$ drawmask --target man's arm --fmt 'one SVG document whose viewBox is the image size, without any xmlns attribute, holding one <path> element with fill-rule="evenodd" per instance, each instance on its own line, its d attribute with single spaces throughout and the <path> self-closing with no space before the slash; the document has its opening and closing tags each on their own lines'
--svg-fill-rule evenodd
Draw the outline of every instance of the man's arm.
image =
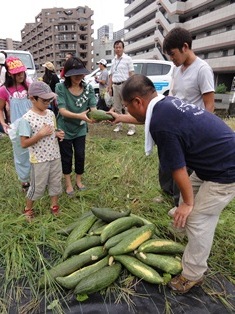
<svg viewBox="0 0 235 314">
<path fill-rule="evenodd" d="M 209 92 L 202 95 L 202 96 L 205 107 L 206 110 L 212 113 L 214 112 L 214 92 Z"/>
<path fill-rule="evenodd" d="M 188 216 L 192 210 L 194 203 L 194 198 L 192 185 L 186 167 L 183 167 L 172 172 L 172 176 L 180 190 L 181 195 L 183 200 L 179 205 L 174 214 L 174 226 L 177 227 L 184 227 Z"/>
<path fill-rule="evenodd" d="M 126 114 L 119 114 L 114 112 L 112 108 L 108 113 L 112 115 L 113 116 L 115 120 L 111 122 L 113 123 L 111 124 L 116 124 L 120 122 L 132 124 L 143 124 L 138 121 L 132 116 L 128 113 Z"/>
</svg>

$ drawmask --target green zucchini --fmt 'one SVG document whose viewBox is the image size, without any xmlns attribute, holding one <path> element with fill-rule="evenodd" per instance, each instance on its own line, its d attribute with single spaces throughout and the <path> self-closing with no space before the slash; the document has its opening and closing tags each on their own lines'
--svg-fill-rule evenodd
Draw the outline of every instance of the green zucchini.
<svg viewBox="0 0 235 314">
<path fill-rule="evenodd" d="M 80 281 L 79 282 L 75 288 L 74 291 L 75 294 L 91 294 L 99 291 L 110 286 L 110 285 L 116 281 L 120 274 L 122 268 L 120 263 L 116 263 L 110 266 L 106 266 L 95 272 L 87 276 Z"/>
<path fill-rule="evenodd" d="M 98 228 L 93 231 L 89 232 L 89 235 L 99 235 L 100 236 L 102 232 L 107 225 L 107 223 L 104 224 L 104 225 Z"/>
<path fill-rule="evenodd" d="M 101 233 L 101 243 L 103 243 L 110 238 L 115 235 L 131 228 L 134 226 L 141 226 L 143 225 L 143 221 L 140 219 L 136 217 L 121 217 L 109 223 L 104 229 Z"/>
<path fill-rule="evenodd" d="M 93 273 L 99 270 L 105 266 L 108 265 L 109 257 L 110 256 L 107 256 L 95 263 L 94 264 L 83 267 L 72 273 L 67 276 L 63 277 L 57 277 L 56 280 L 61 286 L 67 289 L 72 289 L 77 285 L 80 280 Z"/>
<path fill-rule="evenodd" d="M 87 264 L 92 263 L 95 261 L 97 261 L 107 255 L 107 251 L 104 250 L 102 246 L 98 246 L 88 250 L 78 255 L 75 255 L 68 259 L 54 266 L 50 269 L 48 271 L 48 275 L 46 274 L 41 277 L 39 281 L 39 287 L 41 288 L 46 285 L 47 286 L 48 285 L 51 278 L 62 277 L 68 275 L 82 267 Z"/>
<path fill-rule="evenodd" d="M 131 212 L 130 208 L 124 211 L 121 211 L 121 212 L 113 210 L 109 208 L 91 208 L 91 210 L 95 216 L 104 221 L 109 223 L 119 218 L 129 216 Z"/>
<path fill-rule="evenodd" d="M 107 223 L 102 220 L 103 219 L 99 219 L 90 227 L 92 228 L 90 228 L 88 233 L 91 234 L 92 234 L 92 232 L 101 227 L 107 224 Z"/>
<path fill-rule="evenodd" d="M 98 122 L 102 121 L 107 120 L 111 121 L 114 120 L 113 116 L 110 114 L 106 113 L 106 111 L 98 109 L 96 110 L 91 110 L 91 111 L 87 113 L 88 118 L 92 120 L 94 120 Z"/>
<path fill-rule="evenodd" d="M 66 259 L 70 256 L 73 255 L 78 254 L 92 247 L 96 246 L 101 245 L 101 241 L 100 236 L 86 236 L 73 242 L 65 248 L 63 255 L 63 259 L 65 260 Z"/>
<path fill-rule="evenodd" d="M 183 253 L 185 248 L 185 246 L 181 244 L 171 240 L 161 239 L 150 239 L 139 246 L 138 250 L 139 252 L 158 253 L 172 254 Z"/>
<path fill-rule="evenodd" d="M 66 247 L 75 241 L 83 237 L 88 231 L 97 219 L 97 216 L 96 218 L 93 214 L 81 220 L 80 224 L 77 225 L 71 232 L 67 238 L 66 244 L 65 245 Z"/>
<path fill-rule="evenodd" d="M 128 237 L 121 240 L 118 244 L 113 247 L 112 246 L 109 250 L 109 255 L 121 255 L 127 253 L 133 252 L 136 249 L 144 242 L 151 238 L 154 233 L 155 226 L 152 224 L 150 225 L 145 225 L 134 230 Z"/>
<path fill-rule="evenodd" d="M 145 280 L 145 281 L 150 283 L 157 284 L 163 283 L 163 279 L 156 270 L 140 261 L 136 258 L 132 256 L 126 255 L 116 255 L 118 256 L 114 256 L 114 260 L 120 262 L 130 273 L 139 278 Z"/>
<path fill-rule="evenodd" d="M 136 257 L 141 261 L 148 265 L 173 275 L 179 274 L 182 270 L 182 265 L 180 260 L 172 256 L 149 253 L 145 253 L 141 252 L 136 254 Z"/>
<path fill-rule="evenodd" d="M 106 249 L 110 249 L 112 247 L 116 245 L 123 239 L 127 237 L 131 234 L 132 234 L 133 231 L 137 229 L 136 228 L 135 226 L 133 227 L 132 228 L 122 232 L 110 238 L 105 242 L 104 246 Z"/>
<path fill-rule="evenodd" d="M 66 226 L 65 226 L 57 231 L 55 232 L 58 234 L 65 235 L 63 236 L 68 236 L 75 227 L 80 224 L 81 220 L 87 217 L 88 216 L 92 215 L 92 213 L 93 212 L 90 211 L 86 212 L 80 217 L 75 221 L 74 221 L 68 225 Z"/>
<path fill-rule="evenodd" d="M 93 256 L 93 260 L 97 254 L 98 258 L 106 256 L 108 252 L 103 246 L 97 246 L 93 247 L 79 254 L 82 255 L 88 255 Z"/>
<path fill-rule="evenodd" d="M 132 214 L 131 212 L 130 216 L 135 217 L 136 217 L 142 220 L 145 225 L 148 225 L 151 224 L 149 225 L 154 224 L 145 218 L 140 216 L 139 216 L 135 214 Z"/>
</svg>

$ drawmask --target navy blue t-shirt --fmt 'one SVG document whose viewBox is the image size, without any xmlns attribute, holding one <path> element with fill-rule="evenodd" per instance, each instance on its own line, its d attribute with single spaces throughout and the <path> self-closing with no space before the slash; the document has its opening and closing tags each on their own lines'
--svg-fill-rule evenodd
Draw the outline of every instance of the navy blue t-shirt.
<svg viewBox="0 0 235 314">
<path fill-rule="evenodd" d="M 167 96 L 156 104 L 153 110 L 150 126 L 150 132 L 155 143 L 157 144 L 160 163 L 163 170 L 175 170 L 186 166 L 194 170 L 199 178 L 206 181 L 210 181 L 222 183 L 230 183 L 235 182 L 235 133 L 222 119 L 211 113 L 192 104 L 187 104 L 178 98 Z"/>
</svg>

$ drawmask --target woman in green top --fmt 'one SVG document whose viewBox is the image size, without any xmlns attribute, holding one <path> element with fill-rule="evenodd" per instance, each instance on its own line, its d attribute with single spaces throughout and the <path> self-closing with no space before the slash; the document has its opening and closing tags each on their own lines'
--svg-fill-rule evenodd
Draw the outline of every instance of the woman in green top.
<svg viewBox="0 0 235 314">
<path fill-rule="evenodd" d="M 59 142 L 61 155 L 63 173 L 65 178 L 66 192 L 69 196 L 74 194 L 74 190 L 71 178 L 73 159 L 74 156 L 74 159 L 76 178 L 76 185 L 79 190 L 84 190 L 85 188 L 82 182 L 82 174 L 84 173 L 85 151 L 85 140 L 87 132 L 87 123 L 93 123 L 87 116 L 88 110 L 96 110 L 96 100 L 94 91 L 92 87 L 83 81 L 84 76 L 89 73 L 80 59 L 75 57 L 72 57 L 67 60 L 64 66 L 65 79 L 63 83 L 57 83 L 55 92 L 58 96 L 58 103 L 59 113 L 57 119 L 57 127 L 65 132 L 65 136 L 63 141 Z"/>
</svg>

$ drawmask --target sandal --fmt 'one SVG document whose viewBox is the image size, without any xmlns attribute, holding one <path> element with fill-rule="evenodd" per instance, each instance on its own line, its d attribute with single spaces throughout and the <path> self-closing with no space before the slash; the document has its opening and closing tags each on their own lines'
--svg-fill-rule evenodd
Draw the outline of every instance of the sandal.
<svg viewBox="0 0 235 314">
<path fill-rule="evenodd" d="M 32 221 L 33 217 L 34 219 L 34 214 L 33 209 L 25 209 L 23 213 L 24 214 L 26 219 L 28 222 Z"/>
<path fill-rule="evenodd" d="M 77 188 L 79 191 L 83 191 L 87 189 L 86 186 L 79 187 L 77 184 Z"/>
<path fill-rule="evenodd" d="M 55 216 L 59 215 L 59 206 L 57 205 L 55 205 L 50 208 L 51 209 L 51 213 Z"/>
</svg>

